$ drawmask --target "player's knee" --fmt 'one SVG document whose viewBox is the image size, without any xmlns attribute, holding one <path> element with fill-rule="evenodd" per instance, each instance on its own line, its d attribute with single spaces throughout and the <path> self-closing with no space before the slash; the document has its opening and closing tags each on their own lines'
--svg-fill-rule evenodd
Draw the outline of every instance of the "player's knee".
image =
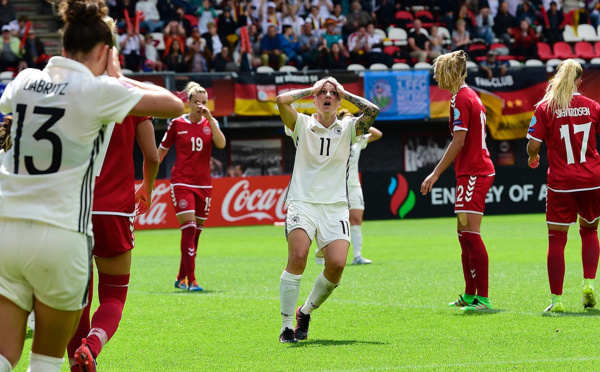
<svg viewBox="0 0 600 372">
<path fill-rule="evenodd" d="M 296 251 L 289 254 L 289 263 L 294 267 L 298 269 L 304 269 L 306 265 L 307 259 L 307 253 L 303 252 Z"/>
<path fill-rule="evenodd" d="M 344 258 L 332 258 L 325 261 L 325 267 L 326 267 L 328 271 L 335 273 L 340 276 L 343 272 L 345 267 L 346 261 Z"/>
</svg>

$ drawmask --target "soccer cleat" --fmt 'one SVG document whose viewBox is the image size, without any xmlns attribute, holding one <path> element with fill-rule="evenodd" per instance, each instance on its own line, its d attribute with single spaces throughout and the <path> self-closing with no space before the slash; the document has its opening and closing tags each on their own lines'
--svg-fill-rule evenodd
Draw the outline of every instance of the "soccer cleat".
<svg viewBox="0 0 600 372">
<path fill-rule="evenodd" d="M 475 296 L 472 303 L 469 305 L 465 306 L 460 309 L 463 311 L 478 311 L 491 310 L 492 308 L 491 302 L 488 298 L 479 296 Z"/>
<path fill-rule="evenodd" d="M 592 284 L 592 280 L 590 279 L 584 279 L 583 284 L 583 296 L 582 301 L 583 307 L 587 309 L 590 308 L 594 308 L 596 304 L 596 301 L 594 288 Z"/>
<path fill-rule="evenodd" d="M 74 358 L 75 363 L 79 368 L 81 372 L 97 372 L 96 366 L 96 362 L 95 358 L 86 344 L 86 340 L 85 337 L 82 341 L 82 345 L 75 351 Z"/>
<path fill-rule="evenodd" d="M 295 336 L 297 340 L 306 340 L 308 335 L 309 325 L 310 320 L 311 316 L 307 314 L 304 314 L 300 311 L 303 306 L 299 306 L 296 311 L 296 319 Z"/>
<path fill-rule="evenodd" d="M 316 264 L 319 265 L 324 265 L 325 263 L 325 261 L 323 257 L 315 257 Z"/>
<path fill-rule="evenodd" d="M 372 263 L 372 261 L 361 256 L 354 258 L 352 262 L 353 265 L 357 265 L 370 264 Z"/>
<path fill-rule="evenodd" d="M 187 289 L 190 291 L 203 291 L 203 288 L 199 286 L 198 282 L 195 279 L 189 286 Z"/>
<path fill-rule="evenodd" d="M 279 341 L 282 343 L 294 343 L 299 341 L 296 338 L 293 330 L 289 328 L 285 328 L 283 332 L 280 334 Z"/>
<path fill-rule="evenodd" d="M 188 289 L 187 279 L 183 279 L 181 280 L 176 280 L 174 286 L 176 287 L 174 288 L 186 290 Z"/>
<path fill-rule="evenodd" d="M 562 301 L 562 295 L 552 295 L 551 305 L 547 307 L 544 311 L 545 312 L 560 313 L 564 312 L 564 307 Z"/>
<path fill-rule="evenodd" d="M 475 298 L 475 295 L 463 294 L 464 295 L 459 295 L 459 299 L 455 301 L 448 304 L 448 306 L 453 307 L 461 307 L 468 306 L 472 304 Z"/>
</svg>

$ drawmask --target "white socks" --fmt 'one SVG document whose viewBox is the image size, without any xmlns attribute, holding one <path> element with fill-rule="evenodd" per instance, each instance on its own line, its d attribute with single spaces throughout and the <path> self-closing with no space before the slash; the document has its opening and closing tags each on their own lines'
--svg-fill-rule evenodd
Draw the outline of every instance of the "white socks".
<svg viewBox="0 0 600 372">
<path fill-rule="evenodd" d="M 307 314 L 311 314 L 313 310 L 317 309 L 330 295 L 339 283 L 335 284 L 331 282 L 324 277 L 323 272 L 321 272 L 317 278 L 315 282 L 312 290 L 310 294 L 302 308 L 302 313 Z"/>
<path fill-rule="evenodd" d="M 1 353 L 0 356 L 0 372 L 10 372 L 13 368 L 9 360 L 5 358 Z"/>
<path fill-rule="evenodd" d="M 27 372 L 60 372 L 62 364 L 63 364 L 64 358 L 59 358 L 38 354 L 32 352 L 30 355 L 30 364 Z"/>
<path fill-rule="evenodd" d="M 280 278 L 280 300 L 281 304 L 282 326 L 282 332 L 285 328 L 294 329 L 293 322 L 300 289 L 300 282 L 303 275 L 294 275 L 284 270 Z"/>
<path fill-rule="evenodd" d="M 354 225 L 350 227 L 351 233 L 351 237 L 353 249 L 353 254 L 354 258 L 360 257 L 361 256 L 362 244 L 362 234 L 361 225 L 358 225 L 354 226 Z"/>
</svg>

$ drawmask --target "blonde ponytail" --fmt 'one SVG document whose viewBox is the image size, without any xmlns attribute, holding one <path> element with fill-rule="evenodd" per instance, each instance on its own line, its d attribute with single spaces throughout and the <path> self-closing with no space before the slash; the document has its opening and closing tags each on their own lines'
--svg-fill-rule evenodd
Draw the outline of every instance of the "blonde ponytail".
<svg viewBox="0 0 600 372">
<path fill-rule="evenodd" d="M 436 79 L 440 88 L 450 90 L 452 94 L 456 94 L 460 88 L 461 84 L 467 78 L 467 55 L 464 51 L 460 50 L 455 52 L 444 54 L 436 58 L 433 63 L 434 72 L 436 76 Z"/>
<path fill-rule="evenodd" d="M 583 70 L 580 64 L 576 61 L 572 59 L 567 59 L 560 63 L 553 79 L 548 84 L 545 95 L 542 99 L 536 106 L 538 106 L 543 103 L 547 103 L 547 108 L 548 112 L 553 112 L 558 109 L 560 110 L 569 108 L 573 95 L 577 90 L 576 80 L 582 77 Z"/>
<path fill-rule="evenodd" d="M 207 94 L 207 92 L 205 88 L 204 88 L 199 84 L 195 82 L 189 82 L 186 86 L 185 90 L 187 91 L 188 95 L 188 100 L 191 101 L 192 96 L 195 94 L 199 93 L 203 93 Z"/>
</svg>

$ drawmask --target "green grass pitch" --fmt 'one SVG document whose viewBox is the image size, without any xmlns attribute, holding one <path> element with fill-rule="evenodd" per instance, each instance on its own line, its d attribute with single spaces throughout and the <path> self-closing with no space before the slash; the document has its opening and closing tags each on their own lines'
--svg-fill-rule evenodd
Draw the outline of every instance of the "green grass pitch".
<svg viewBox="0 0 600 372">
<path fill-rule="evenodd" d="M 308 340 L 291 345 L 279 344 L 279 278 L 286 262 L 287 250 L 282 226 L 207 228 L 201 236 L 196 273 L 205 292 L 189 293 L 176 290 L 173 286 L 179 263 L 179 230 L 137 232 L 129 294 L 120 328 L 99 357 L 98 371 L 318 371 L 459 370 L 463 369 L 551 371 L 599 370 L 600 310 L 584 311 L 581 304 L 581 241 L 576 228 L 571 228 L 566 253 L 566 272 L 564 298 L 567 313 L 559 316 L 542 316 L 543 309 L 550 303 L 546 269 L 547 234 L 543 215 L 486 216 L 481 231 L 490 256 L 490 295 L 495 311 L 469 315 L 447 307 L 464 289 L 454 218 L 365 222 L 363 227 L 364 255 L 373 260 L 372 266 L 347 266 L 340 286 L 326 303 L 314 313 Z M 307 297 L 320 270 L 311 254 L 302 282 L 299 303 Z M 17 371 L 26 371 L 31 340 L 29 335 Z M 68 371 L 66 361 L 62 370 Z"/>
</svg>

